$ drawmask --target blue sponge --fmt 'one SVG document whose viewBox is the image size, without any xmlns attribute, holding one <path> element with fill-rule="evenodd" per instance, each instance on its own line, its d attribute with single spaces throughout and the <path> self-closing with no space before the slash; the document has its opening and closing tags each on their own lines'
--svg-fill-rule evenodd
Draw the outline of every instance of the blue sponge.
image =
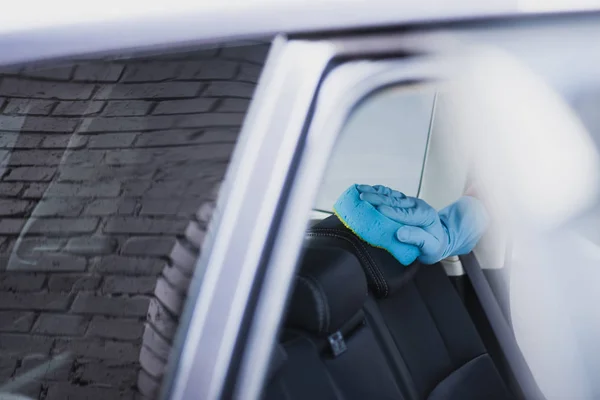
<svg viewBox="0 0 600 400">
<path fill-rule="evenodd" d="M 355 184 L 354 184 L 339 197 L 334 206 L 334 212 L 344 225 L 360 238 L 372 246 L 384 249 L 390 253 L 402 264 L 406 266 L 414 262 L 416 258 L 420 255 L 420 251 L 417 247 L 399 242 L 396 237 L 395 233 L 403 224 L 394 221 L 381 214 L 374 206 L 367 202 L 360 199 L 360 194 Z"/>
</svg>

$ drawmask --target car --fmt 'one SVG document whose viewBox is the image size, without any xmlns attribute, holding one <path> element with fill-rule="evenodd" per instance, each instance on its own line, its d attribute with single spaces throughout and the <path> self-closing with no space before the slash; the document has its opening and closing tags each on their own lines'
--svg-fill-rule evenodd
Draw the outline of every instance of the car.
<svg viewBox="0 0 600 400">
<path fill-rule="evenodd" d="M 600 387 L 594 378 L 599 363 L 597 301 L 599 137 L 598 12 L 524 12 L 509 2 L 402 2 L 381 1 L 337 2 L 153 3 L 144 8 L 124 3 L 79 13 L 20 5 L 0 18 L 0 158 L 0 398 L 61 399 L 366 399 L 509 399 L 598 398 Z M 464 195 L 479 197 L 489 213 L 490 225 L 473 252 L 450 257 L 432 265 L 399 263 L 389 252 L 367 244 L 341 222 L 332 206 L 343 191 L 355 183 L 386 185 L 441 209 Z"/>
</svg>

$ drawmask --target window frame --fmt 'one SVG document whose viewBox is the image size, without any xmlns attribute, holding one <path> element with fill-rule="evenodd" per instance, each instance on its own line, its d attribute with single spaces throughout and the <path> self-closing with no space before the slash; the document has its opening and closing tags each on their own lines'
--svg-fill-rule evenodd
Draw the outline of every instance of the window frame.
<svg viewBox="0 0 600 400">
<path fill-rule="evenodd" d="M 172 357 L 167 379 L 163 385 L 163 397 L 172 399 L 233 397 L 259 398 L 267 369 L 300 254 L 305 229 L 331 150 L 348 116 L 361 100 L 385 86 L 434 80 L 439 74 L 435 63 L 423 56 L 414 59 L 406 57 L 416 45 L 421 50 L 427 47 L 425 42 L 410 36 L 392 34 L 384 36 L 372 35 L 330 40 L 311 40 L 278 38 L 269 57 L 247 117 L 217 207 L 197 270 L 186 307 L 185 318 L 190 324 L 179 331 L 179 357 Z M 240 215 L 251 215 L 257 223 L 251 227 L 252 222 L 241 220 Z M 253 183 L 262 182 L 263 191 L 247 187 Z"/>
</svg>

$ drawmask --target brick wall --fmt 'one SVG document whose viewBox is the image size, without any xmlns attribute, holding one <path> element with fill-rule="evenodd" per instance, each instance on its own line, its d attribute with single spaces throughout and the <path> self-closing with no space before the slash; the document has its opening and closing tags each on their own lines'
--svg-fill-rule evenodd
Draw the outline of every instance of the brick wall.
<svg viewBox="0 0 600 400">
<path fill-rule="evenodd" d="M 191 269 L 173 268 L 169 253 L 187 227 L 201 235 L 209 218 L 195 218 L 191 228 L 187 225 L 200 206 L 214 199 L 214 188 L 222 179 L 268 47 L 261 45 L 221 48 L 158 58 L 85 61 L 54 67 L 32 66 L 7 70 L 0 77 L 0 341 L 0 384 L 7 382 L 3 389 L 46 400 L 131 398 L 136 390 L 142 335 L 154 335 L 159 343 L 169 340 L 156 316 L 165 311 L 173 325 L 185 293 L 172 304 L 163 304 L 154 297 L 155 290 L 170 290 L 191 275 Z M 141 356 L 164 360 L 168 354 L 163 350 L 144 348 Z M 149 310 L 159 329 L 144 330 Z"/>
</svg>

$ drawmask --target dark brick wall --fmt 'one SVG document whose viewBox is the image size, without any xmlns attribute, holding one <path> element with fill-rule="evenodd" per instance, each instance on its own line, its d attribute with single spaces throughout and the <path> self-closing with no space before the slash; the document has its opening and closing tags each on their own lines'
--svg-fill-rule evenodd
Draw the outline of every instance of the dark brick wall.
<svg viewBox="0 0 600 400">
<path fill-rule="evenodd" d="M 31 66 L 0 74 L 0 386 L 5 381 L 13 391 L 48 400 L 132 398 L 138 382 L 163 372 L 151 370 L 154 360 L 166 360 L 172 335 L 185 295 L 181 290 L 192 273 L 190 266 L 174 266 L 169 255 L 186 228 L 197 237 L 202 237 L 208 219 L 196 218 L 188 228 L 191 215 L 214 199 L 215 186 L 222 180 L 268 47 L 260 45 L 214 49 L 159 58 L 86 61 L 54 67 Z M 167 301 L 157 300 L 155 293 L 176 288 L 179 294 Z M 20 375 L 29 371 L 33 376 L 23 383 Z M 149 366 L 140 372 L 140 357 Z M 141 347 L 142 338 L 154 345 Z M 168 312 L 169 319 L 162 321 L 160 315 Z"/>
</svg>

